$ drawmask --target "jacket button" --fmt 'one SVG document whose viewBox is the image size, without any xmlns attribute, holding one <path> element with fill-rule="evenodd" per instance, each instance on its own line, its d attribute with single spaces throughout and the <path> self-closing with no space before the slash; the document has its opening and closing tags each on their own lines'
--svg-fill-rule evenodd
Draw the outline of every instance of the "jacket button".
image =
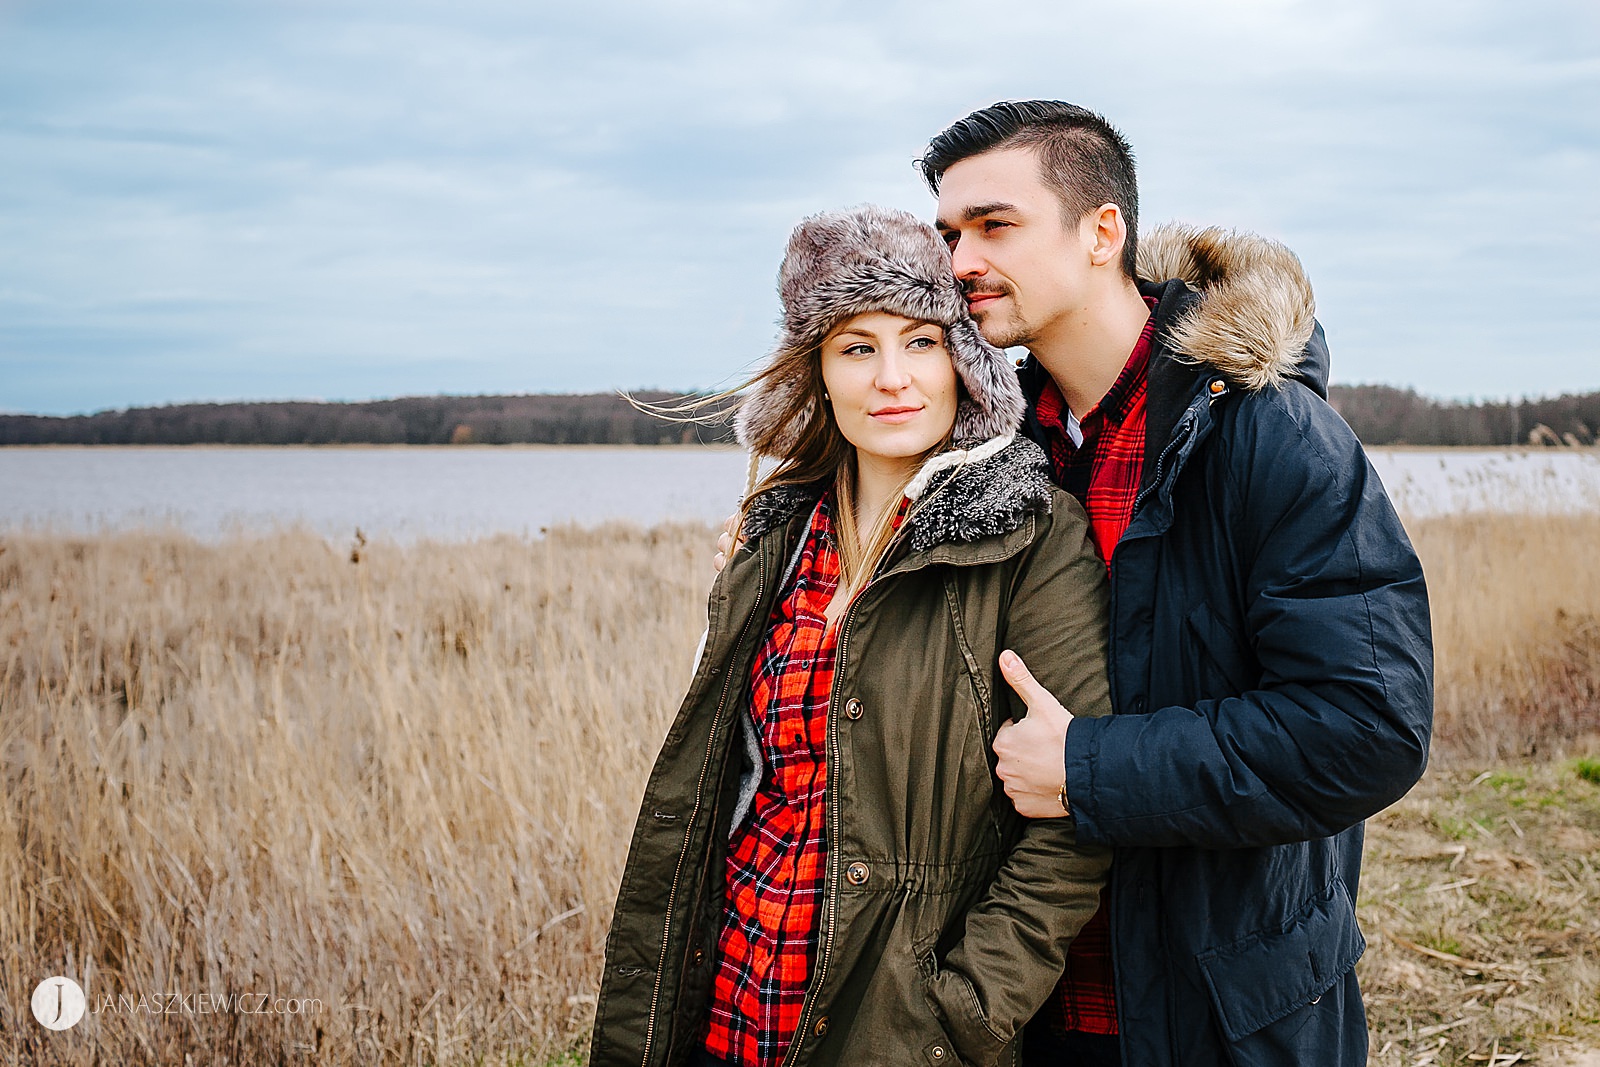
<svg viewBox="0 0 1600 1067">
<path fill-rule="evenodd" d="M 852 885 L 859 886 L 865 883 L 869 876 L 869 867 L 864 863 L 858 861 L 850 864 L 847 869 L 846 878 Z"/>
<path fill-rule="evenodd" d="M 704 962 L 705 958 L 705 954 L 704 950 L 700 948 L 696 948 L 693 954 L 692 963 L 693 967 L 700 967 Z"/>
<path fill-rule="evenodd" d="M 1220 395 L 1227 390 L 1226 383 L 1221 378 L 1213 378 L 1208 385 L 1208 390 L 1211 396 L 1215 397 Z"/>
<path fill-rule="evenodd" d="M 860 699 L 852 698 L 846 703 L 845 710 L 846 717 L 852 720 L 859 720 L 864 713 L 864 709 Z"/>
<path fill-rule="evenodd" d="M 814 1035 L 819 1038 L 823 1037 L 827 1033 L 829 1020 L 827 1016 L 822 1016 L 816 1022 L 814 1026 Z"/>
<path fill-rule="evenodd" d="M 942 1062 L 946 1059 L 947 1053 L 945 1049 L 942 1045 L 935 1045 L 929 1050 L 929 1054 L 932 1059 L 937 1062 Z"/>
</svg>

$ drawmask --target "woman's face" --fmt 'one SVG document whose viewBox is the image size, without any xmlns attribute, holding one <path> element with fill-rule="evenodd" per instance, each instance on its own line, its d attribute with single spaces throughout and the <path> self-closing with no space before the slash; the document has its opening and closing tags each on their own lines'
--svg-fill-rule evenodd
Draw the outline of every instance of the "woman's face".
<svg viewBox="0 0 1600 1067">
<path fill-rule="evenodd" d="M 861 455 L 890 460 L 917 458 L 944 439 L 953 427 L 958 396 L 957 377 L 940 326 L 884 312 L 865 312 L 842 322 L 823 342 L 821 352 L 822 377 L 839 430 Z"/>
</svg>

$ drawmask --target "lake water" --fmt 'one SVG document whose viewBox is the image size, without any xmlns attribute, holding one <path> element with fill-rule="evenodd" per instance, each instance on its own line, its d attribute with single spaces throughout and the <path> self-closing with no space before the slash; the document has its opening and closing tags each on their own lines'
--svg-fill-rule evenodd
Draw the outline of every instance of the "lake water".
<svg viewBox="0 0 1600 1067">
<path fill-rule="evenodd" d="M 237 529 L 252 531 L 299 524 L 329 537 L 349 538 L 358 527 L 370 537 L 462 539 L 502 532 L 528 536 L 556 523 L 596 524 L 610 520 L 717 522 L 732 510 L 745 483 L 746 457 L 733 448 L 529 447 L 438 447 L 240 448 L 208 447 L 0 448 L 0 529 L 46 528 L 84 532 L 168 523 L 207 539 Z M 1476 510 L 1527 512 L 1600 511 L 1600 450 L 1450 450 L 1372 449 L 1371 458 L 1402 514 L 1417 516 Z"/>
</svg>

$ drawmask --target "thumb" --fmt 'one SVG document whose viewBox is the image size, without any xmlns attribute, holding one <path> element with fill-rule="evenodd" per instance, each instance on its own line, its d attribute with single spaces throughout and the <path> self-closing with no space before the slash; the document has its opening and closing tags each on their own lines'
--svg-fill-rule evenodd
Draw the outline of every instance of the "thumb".
<svg viewBox="0 0 1600 1067">
<path fill-rule="evenodd" d="M 1003 676 L 1022 700 L 1031 709 L 1041 699 L 1054 699 L 1033 676 L 1021 658 L 1015 652 L 1008 649 L 1001 653 L 999 663 Z"/>
</svg>

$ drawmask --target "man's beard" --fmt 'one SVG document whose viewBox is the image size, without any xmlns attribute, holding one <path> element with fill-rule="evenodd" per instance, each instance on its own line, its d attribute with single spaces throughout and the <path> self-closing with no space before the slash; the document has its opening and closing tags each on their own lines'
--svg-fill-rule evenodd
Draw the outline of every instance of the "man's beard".
<svg viewBox="0 0 1600 1067">
<path fill-rule="evenodd" d="M 989 344 L 1002 349 L 1031 343 L 1033 332 L 1031 326 L 1020 318 L 1015 316 L 1001 321 L 993 311 L 982 313 L 983 317 L 973 316 L 981 334 Z M 1016 305 L 1013 292 L 1010 286 L 964 286 L 964 295 L 979 295 L 996 294 L 1011 300 L 1011 306 L 1014 312 Z"/>
</svg>

